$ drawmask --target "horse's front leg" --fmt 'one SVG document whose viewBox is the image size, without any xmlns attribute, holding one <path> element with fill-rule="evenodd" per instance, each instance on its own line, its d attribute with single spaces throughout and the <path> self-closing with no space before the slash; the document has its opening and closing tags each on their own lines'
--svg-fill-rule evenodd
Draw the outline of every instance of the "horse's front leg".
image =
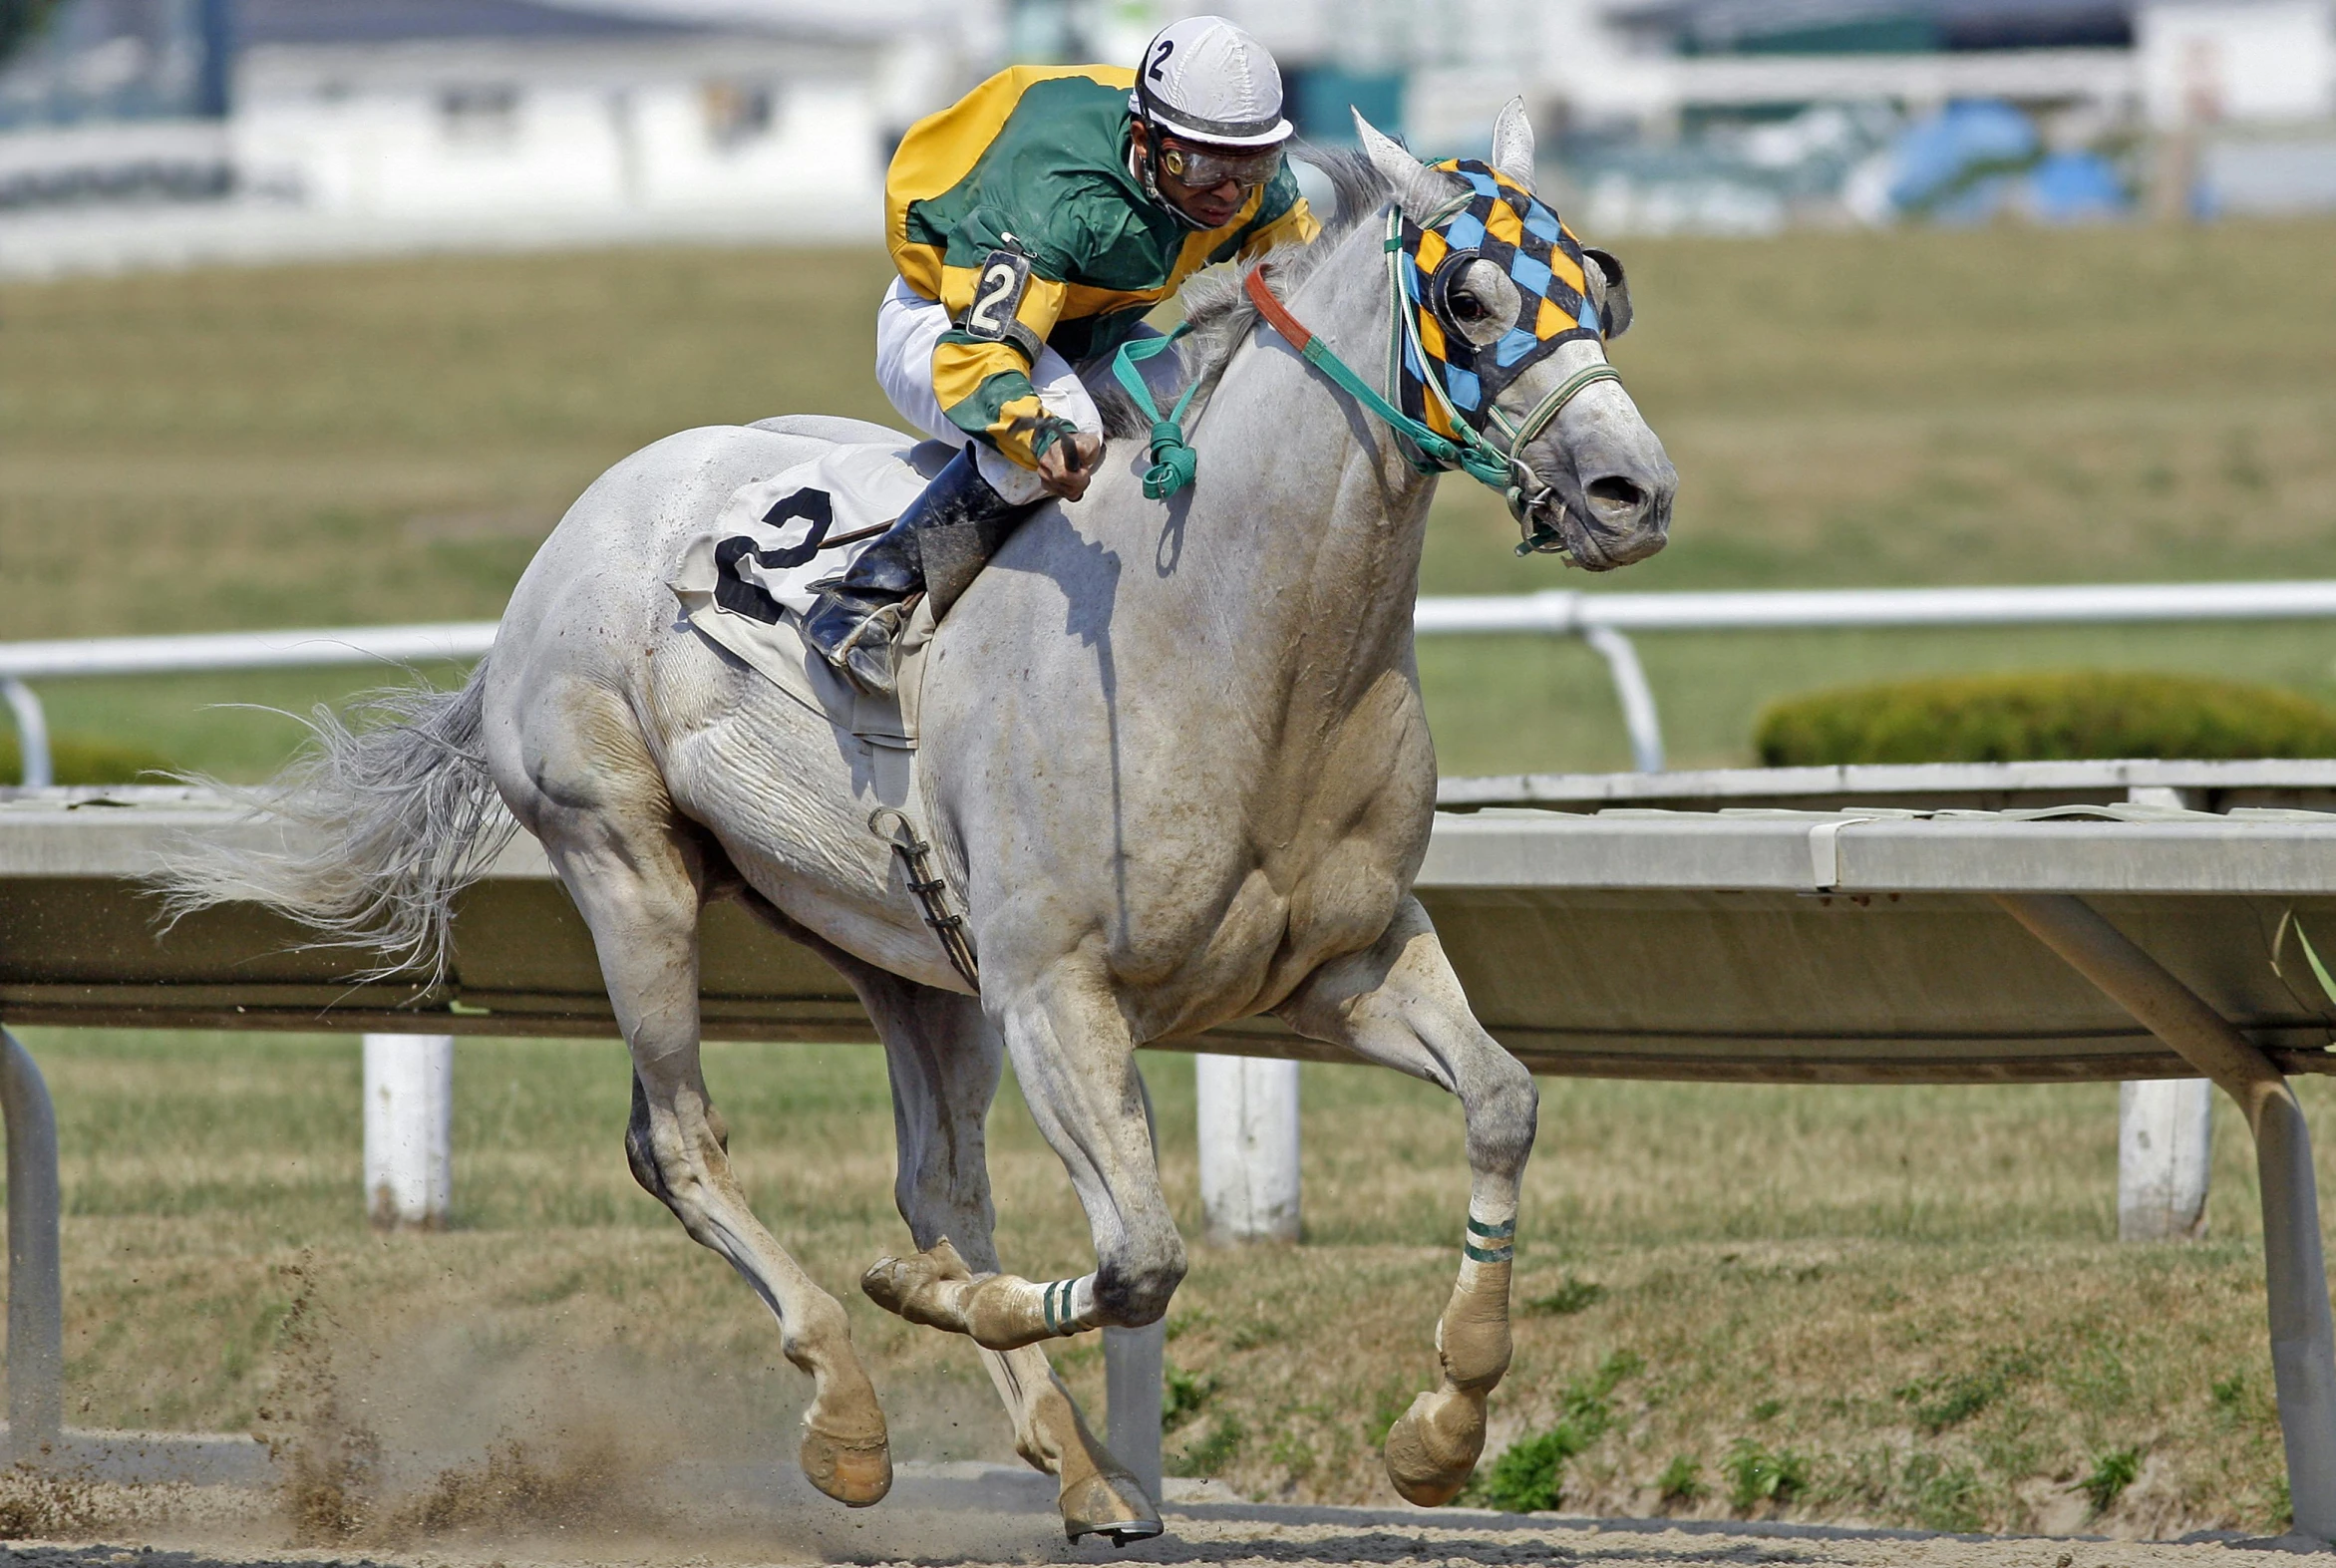
<svg viewBox="0 0 2336 1568">
<path fill-rule="evenodd" d="M 917 1246 L 931 1253 L 948 1241 L 971 1270 L 991 1275 L 999 1270 L 985 1151 L 985 1122 L 1003 1072 L 1003 1041 L 973 998 L 926 988 L 845 962 L 884 1043 L 891 1079 L 898 1157 L 897 1203 Z M 1059 1505 L 1068 1538 L 1107 1533 L 1117 1544 L 1161 1534 L 1160 1514 L 1141 1484 L 1095 1435 L 1040 1345 L 979 1352 L 1014 1422 L 1017 1450 L 1034 1466 L 1059 1478 Z"/>
<path fill-rule="evenodd" d="M 911 1321 L 966 1334 L 986 1349 L 1004 1352 L 1105 1326 L 1143 1327 L 1162 1318 L 1187 1267 L 1183 1247 L 1160 1186 L 1132 1036 L 1106 982 L 1090 964 L 1075 956 L 1012 992 L 999 1012 L 1008 1052 L 1033 1118 L 1066 1167 L 1087 1215 L 1099 1267 L 1078 1278 L 1044 1283 L 1005 1274 L 979 1274 L 945 1241 L 909 1259 L 880 1259 L 862 1281 L 871 1300 Z"/>
<path fill-rule="evenodd" d="M 1417 900 L 1407 899 L 1377 945 L 1317 970 L 1278 1012 L 1297 1032 L 1438 1085 L 1461 1098 L 1473 1182 L 1458 1281 L 1438 1326 L 1436 1340 L 1442 1375 L 1438 1388 L 1421 1394 L 1388 1433 L 1384 1455 L 1390 1479 L 1403 1498 L 1427 1507 L 1447 1503 L 1463 1489 L 1486 1440 L 1486 1400 L 1511 1360 L 1508 1299 L 1520 1181 L 1535 1134 L 1538 1095 L 1529 1073 L 1478 1024 L 1431 924 Z"/>
</svg>

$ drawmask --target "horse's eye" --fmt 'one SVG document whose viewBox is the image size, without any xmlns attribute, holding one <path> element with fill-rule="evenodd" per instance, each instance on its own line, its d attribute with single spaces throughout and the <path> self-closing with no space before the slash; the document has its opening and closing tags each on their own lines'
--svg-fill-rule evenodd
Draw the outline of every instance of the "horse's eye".
<svg viewBox="0 0 2336 1568">
<path fill-rule="evenodd" d="M 1449 332 L 1480 347 L 1499 338 L 1502 325 L 1516 313 L 1519 303 L 1514 284 L 1496 266 L 1470 252 L 1457 252 L 1440 265 L 1432 281 L 1431 304 Z"/>
</svg>

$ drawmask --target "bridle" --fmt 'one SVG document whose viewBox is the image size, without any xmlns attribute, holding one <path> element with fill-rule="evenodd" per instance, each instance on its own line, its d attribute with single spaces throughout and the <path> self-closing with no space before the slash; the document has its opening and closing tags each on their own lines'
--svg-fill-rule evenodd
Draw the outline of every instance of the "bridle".
<svg viewBox="0 0 2336 1568">
<path fill-rule="evenodd" d="M 1502 493 L 1523 535 L 1518 553 L 1565 551 L 1549 514 L 1563 511 L 1553 489 L 1525 461 L 1526 448 L 1589 386 L 1621 378 L 1609 364 L 1592 365 L 1566 379 L 1515 420 L 1501 399 L 1537 362 L 1574 339 L 1604 342 L 1604 320 L 1590 292 L 1590 261 L 1557 214 L 1525 186 L 1481 160 L 1452 159 L 1434 166 L 1462 182 L 1462 190 L 1438 210 L 1413 223 L 1397 204 L 1389 207 L 1385 240 L 1392 317 L 1387 387 L 1410 421 L 1395 429 L 1421 453 L 1420 469 L 1461 469 Z M 1449 287 L 1479 262 L 1489 262 L 1507 276 L 1518 297 L 1517 315 L 1493 342 L 1477 344 L 1448 309 Z M 1412 427 L 1424 424 L 1444 442 L 1421 442 Z"/>
<path fill-rule="evenodd" d="M 1391 330 L 1386 394 L 1368 383 L 1306 328 L 1269 289 L 1262 265 L 1249 271 L 1242 286 L 1263 320 L 1308 362 L 1396 432 L 1409 465 L 1424 475 L 1458 470 L 1502 493 L 1521 533 L 1516 553 L 1571 553 L 1555 521 L 1564 511 L 1554 489 L 1525 460 L 1525 449 L 1588 387 L 1621 378 L 1610 364 L 1598 363 L 1569 376 L 1515 421 L 1501 406 L 1499 392 L 1480 398 L 1481 412 L 1464 412 L 1451 384 L 1455 369 L 1447 354 L 1432 353 L 1422 319 L 1435 320 L 1418 255 L 1429 234 L 1456 256 L 1450 231 L 1483 202 L 1487 178 L 1531 204 L 1533 218 L 1570 240 L 1552 212 L 1518 187 L 1478 164 L 1445 164 L 1449 171 L 1483 170 L 1472 189 L 1409 230 L 1399 205 L 1390 204 L 1383 250 L 1388 259 Z M 1151 467 L 1143 483 L 1148 498 L 1163 499 L 1193 481 L 1198 457 L 1185 440 L 1180 423 L 1200 384 L 1190 386 L 1167 416 L 1158 409 L 1136 363 L 1165 351 L 1190 328 L 1181 325 L 1168 335 L 1126 342 L 1115 357 L 1114 374 L 1151 422 Z M 1508 383 L 1565 340 L 1604 336 L 1594 305 L 1586 295 L 1586 271 L 1575 309 L 1560 315 L 1560 332 L 1539 337 L 1510 363 Z M 1517 277 L 1522 251 L 1511 251 L 1508 273 L 1526 298 L 1539 302 L 1551 298 Z M 1576 246 L 1568 246 L 1575 267 L 1585 266 Z M 1440 320 L 1434 330 L 1439 342 L 1449 343 Z"/>
</svg>

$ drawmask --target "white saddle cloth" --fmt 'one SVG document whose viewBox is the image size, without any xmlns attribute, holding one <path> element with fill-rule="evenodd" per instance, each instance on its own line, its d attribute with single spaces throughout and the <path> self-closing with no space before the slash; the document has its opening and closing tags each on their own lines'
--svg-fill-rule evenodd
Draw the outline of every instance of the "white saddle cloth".
<svg viewBox="0 0 2336 1568">
<path fill-rule="evenodd" d="M 760 588 L 771 600 L 800 616 L 808 613 L 817 596 L 810 584 L 840 574 L 920 493 L 926 481 L 909 460 L 913 448 L 847 444 L 769 478 L 748 483 L 735 492 L 715 519 L 714 534 L 727 576 Z"/>
<path fill-rule="evenodd" d="M 741 486 L 722 507 L 711 530 L 691 538 L 666 580 L 693 626 L 816 712 L 876 747 L 911 751 L 916 744 L 915 699 L 933 620 L 922 598 L 899 642 L 897 699 L 870 699 L 844 680 L 801 639 L 800 621 L 818 596 L 811 584 L 838 575 L 913 501 L 951 452 L 937 442 L 912 447 L 894 444 L 839 445 L 814 460 Z"/>
</svg>

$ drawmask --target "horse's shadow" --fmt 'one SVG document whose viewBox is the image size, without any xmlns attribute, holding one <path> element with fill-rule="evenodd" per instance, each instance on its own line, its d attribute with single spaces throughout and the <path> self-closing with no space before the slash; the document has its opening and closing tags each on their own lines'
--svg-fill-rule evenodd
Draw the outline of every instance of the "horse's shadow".
<svg viewBox="0 0 2336 1568">
<path fill-rule="evenodd" d="M 1169 1534 L 1117 1549 L 1094 1537 L 1074 1546 L 1055 1541 L 1024 1543 L 1018 1561 L 1210 1565 L 1246 1562 L 1355 1565 L 1446 1564 L 1491 1568 L 1531 1568 L 1535 1565 L 1610 1565 L 1614 1568 L 1680 1568 L 1686 1564 L 1818 1564 L 1857 1560 L 1822 1550 L 1822 1543 L 1937 1539 L 1927 1532 L 1839 1530 L 1663 1520 L 1603 1521 L 1593 1534 L 1577 1520 L 1554 1526 L 1521 1517 L 1408 1520 L 1337 1520 L 1348 1529 L 1282 1533 L 1314 1510 L 1299 1508 L 1246 1510 L 1283 1515 L 1262 1530 L 1183 1534 L 1182 1528 L 1243 1510 L 1209 1507 L 1170 1520 Z M 1000 1555 L 993 1540 L 965 1552 L 907 1556 L 922 1568 L 951 1568 Z M 852 1551 L 843 1560 L 873 1563 L 886 1558 Z"/>
<path fill-rule="evenodd" d="M 1119 932 L 1128 930 L 1127 846 L 1120 688 L 1113 629 L 1124 562 L 1118 551 L 1080 532 L 1060 508 L 1047 508 L 1026 524 L 1017 541 L 1027 534 L 1033 546 L 1028 567 L 1052 579 L 1064 596 L 1064 635 L 1094 652 L 1106 724 L 1110 773 L 1115 906 Z"/>
</svg>

